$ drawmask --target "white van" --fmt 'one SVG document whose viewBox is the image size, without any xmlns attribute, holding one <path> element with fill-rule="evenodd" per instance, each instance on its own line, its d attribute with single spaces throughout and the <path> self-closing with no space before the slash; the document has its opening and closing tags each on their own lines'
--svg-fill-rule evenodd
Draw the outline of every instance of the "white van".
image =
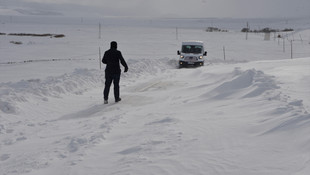
<svg viewBox="0 0 310 175">
<path fill-rule="evenodd" d="M 204 45 L 202 41 L 188 41 L 186 42 L 182 42 L 182 46 L 181 51 L 177 51 L 177 54 L 180 55 L 179 60 L 179 66 L 180 68 L 188 66 L 203 66 L 204 64 L 204 56 L 207 56 L 207 52 L 205 51 L 204 50 Z"/>
</svg>

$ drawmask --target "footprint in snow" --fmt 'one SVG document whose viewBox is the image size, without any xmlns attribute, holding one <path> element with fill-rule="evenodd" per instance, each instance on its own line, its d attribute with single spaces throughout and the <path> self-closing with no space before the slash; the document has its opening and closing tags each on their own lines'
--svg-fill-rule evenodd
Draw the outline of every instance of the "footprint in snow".
<svg viewBox="0 0 310 175">
<path fill-rule="evenodd" d="M 143 149 L 139 146 L 137 146 L 135 147 L 129 148 L 124 150 L 120 152 L 118 152 L 119 154 L 126 155 L 138 152 L 139 152 Z"/>
<path fill-rule="evenodd" d="M 2 154 L 0 157 L 0 161 L 5 161 L 10 158 L 10 154 Z"/>
<path fill-rule="evenodd" d="M 166 118 L 152 122 L 145 124 L 148 125 L 155 125 L 159 124 L 172 123 L 177 123 L 178 122 L 177 119 L 172 118 L 168 117 L 166 117 Z"/>
</svg>

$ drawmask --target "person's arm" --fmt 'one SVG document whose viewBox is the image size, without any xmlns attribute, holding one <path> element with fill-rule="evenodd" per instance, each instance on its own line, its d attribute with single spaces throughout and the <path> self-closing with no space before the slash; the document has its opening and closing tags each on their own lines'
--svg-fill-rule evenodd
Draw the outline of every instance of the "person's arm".
<svg viewBox="0 0 310 175">
<path fill-rule="evenodd" d="M 120 51 L 119 54 L 120 52 L 120 58 L 119 56 L 121 64 L 123 65 L 125 69 L 124 72 L 127 72 L 128 71 L 128 67 L 127 64 L 122 55 Z"/>
</svg>

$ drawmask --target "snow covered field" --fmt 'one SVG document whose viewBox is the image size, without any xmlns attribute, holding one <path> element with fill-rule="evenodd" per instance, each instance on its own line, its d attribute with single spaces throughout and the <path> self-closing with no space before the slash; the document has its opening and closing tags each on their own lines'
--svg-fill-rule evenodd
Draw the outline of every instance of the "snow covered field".
<svg viewBox="0 0 310 175">
<path fill-rule="evenodd" d="M 148 27 L 122 26 L 103 24 L 100 39 L 97 25 L 76 24 L 68 25 L 61 24 L 57 25 L 28 23 L 1 23 L 0 33 L 41 33 L 64 34 L 65 38 L 35 37 L 0 35 L 0 174 L 7 175 L 25 174 L 30 175 L 57 175 L 148 174 L 260 174 L 310 174 L 310 89 L 310 30 L 303 25 L 301 30 L 285 34 L 285 53 L 283 49 L 283 40 L 272 37 L 270 41 L 264 41 L 263 34 L 250 34 L 245 40 L 245 34 L 236 30 L 225 33 L 205 32 L 203 28 L 178 28 L 178 36 L 174 27 Z M 99 70 L 99 45 L 102 53 L 109 48 L 109 42 L 116 39 L 129 67 L 129 72 L 121 75 L 121 103 L 114 104 L 112 94 L 108 105 L 103 104 L 102 93 L 104 82 L 104 66 Z M 197 68 L 177 69 L 177 52 L 183 40 L 204 40 L 208 53 L 205 66 Z M 293 59 L 291 59 L 291 51 L 290 40 L 293 40 Z M 9 43 L 12 41 L 23 42 L 19 45 Z M 226 60 L 224 61 L 223 46 L 226 51 Z"/>
</svg>

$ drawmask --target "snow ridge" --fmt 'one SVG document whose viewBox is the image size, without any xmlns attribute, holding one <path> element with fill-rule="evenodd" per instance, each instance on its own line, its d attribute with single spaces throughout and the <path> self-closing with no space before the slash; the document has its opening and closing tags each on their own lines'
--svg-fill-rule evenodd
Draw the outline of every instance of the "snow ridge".
<svg viewBox="0 0 310 175">
<path fill-rule="evenodd" d="M 5 113 L 14 114 L 18 113 L 17 103 L 28 102 L 30 98 L 34 98 L 40 101 L 48 101 L 48 97 L 60 98 L 64 94 L 82 94 L 90 88 L 100 86 L 102 82 L 103 73 L 95 70 L 81 69 L 75 69 L 75 71 L 69 74 L 65 74 L 57 77 L 49 77 L 43 80 L 39 79 L 35 79 L 23 80 L 14 83 L 10 82 L 0 84 L 0 98 L 1 96 L 0 105 L 0 110 Z"/>
<path fill-rule="evenodd" d="M 239 68 L 235 68 L 235 70 L 232 74 L 233 76 L 232 80 L 229 80 L 223 83 L 208 94 L 212 94 L 212 98 L 216 99 L 220 99 L 227 98 L 235 94 L 242 98 L 248 98 L 258 96 L 269 90 L 271 90 L 279 88 L 274 80 L 272 76 L 265 75 L 262 71 L 258 71 L 254 69 L 247 70 L 242 72 Z"/>
</svg>

